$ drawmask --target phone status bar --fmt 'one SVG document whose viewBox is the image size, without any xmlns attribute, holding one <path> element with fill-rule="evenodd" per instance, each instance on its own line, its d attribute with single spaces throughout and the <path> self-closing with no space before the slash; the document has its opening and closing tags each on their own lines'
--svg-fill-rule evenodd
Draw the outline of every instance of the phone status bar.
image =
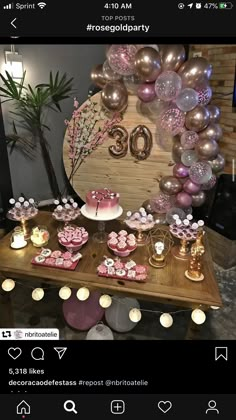
<svg viewBox="0 0 236 420">
<path fill-rule="evenodd" d="M 179 4 L 178 2 L 178 9 L 181 10 L 195 10 L 231 10 L 234 6 L 235 5 L 231 2 L 211 2 L 203 3 L 199 2 L 193 3 L 184 3 L 180 2 Z"/>
</svg>

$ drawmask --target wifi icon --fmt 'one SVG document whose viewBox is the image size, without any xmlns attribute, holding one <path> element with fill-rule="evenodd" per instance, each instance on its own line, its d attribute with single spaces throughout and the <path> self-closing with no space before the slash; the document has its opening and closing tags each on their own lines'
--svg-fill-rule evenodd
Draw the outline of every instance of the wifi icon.
<svg viewBox="0 0 236 420">
<path fill-rule="evenodd" d="M 44 2 L 39 2 L 37 5 L 42 9 L 46 6 L 46 3 Z"/>
</svg>

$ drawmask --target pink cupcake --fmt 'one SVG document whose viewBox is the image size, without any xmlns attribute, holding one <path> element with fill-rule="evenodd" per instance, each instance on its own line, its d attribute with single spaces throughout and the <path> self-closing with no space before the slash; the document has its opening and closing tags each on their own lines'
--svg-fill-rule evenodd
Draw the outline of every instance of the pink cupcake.
<svg viewBox="0 0 236 420">
<path fill-rule="evenodd" d="M 118 234 L 114 232 L 111 232 L 108 236 L 109 239 L 116 238 L 117 238 Z"/>
<path fill-rule="evenodd" d="M 134 240 L 128 240 L 127 242 L 127 246 L 130 251 L 134 250 L 136 247 L 136 241 Z"/>
<path fill-rule="evenodd" d="M 88 232 L 84 232 L 82 235 L 82 237 L 83 241 L 84 241 L 88 240 L 89 234 L 88 236 Z"/>
<path fill-rule="evenodd" d="M 73 238 L 71 243 L 73 244 L 71 245 L 78 246 L 82 245 L 82 238 L 80 237 L 76 237 L 78 238 Z"/>
<path fill-rule="evenodd" d="M 127 244 L 124 242 L 119 242 L 117 246 L 117 250 L 123 252 L 127 250 L 128 248 L 127 249 Z"/>
<path fill-rule="evenodd" d="M 118 240 L 115 238 L 113 238 L 109 240 L 108 243 L 108 244 L 111 249 L 115 249 L 117 248 Z"/>
<path fill-rule="evenodd" d="M 68 238 L 67 240 L 64 236 L 64 238 L 60 238 L 60 241 L 59 242 L 64 246 L 70 246 L 71 242 L 69 240 L 68 242 Z"/>
<path fill-rule="evenodd" d="M 130 240 L 135 240 L 135 235 L 134 234 L 130 234 L 126 237 Z"/>
<path fill-rule="evenodd" d="M 122 230 L 117 234 L 120 236 L 127 236 L 128 235 L 127 231 L 123 230 Z"/>
</svg>

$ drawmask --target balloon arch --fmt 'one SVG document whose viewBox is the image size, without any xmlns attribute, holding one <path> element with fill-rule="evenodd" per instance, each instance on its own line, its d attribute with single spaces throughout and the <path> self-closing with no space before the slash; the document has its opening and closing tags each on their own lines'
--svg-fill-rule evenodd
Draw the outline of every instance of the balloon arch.
<svg viewBox="0 0 236 420">
<path fill-rule="evenodd" d="M 128 103 L 128 94 L 135 94 L 156 118 L 158 129 L 175 137 L 172 151 L 172 155 L 174 163 L 172 176 L 165 176 L 161 178 L 159 195 L 152 202 L 153 211 L 164 213 L 179 208 L 190 212 L 192 207 L 202 206 L 206 199 L 206 191 L 212 189 L 216 183 L 216 174 L 224 169 L 225 159 L 219 152 L 219 141 L 222 136 L 222 130 L 219 124 L 220 114 L 220 109 L 214 105 L 210 105 L 212 91 L 209 82 L 212 72 L 212 65 L 203 57 L 197 57 L 186 60 L 185 48 L 181 45 L 111 45 L 107 47 L 105 63 L 97 66 L 92 70 L 91 76 L 93 83 L 102 88 L 101 99 L 103 106 L 110 112 L 124 112 Z"/>
</svg>

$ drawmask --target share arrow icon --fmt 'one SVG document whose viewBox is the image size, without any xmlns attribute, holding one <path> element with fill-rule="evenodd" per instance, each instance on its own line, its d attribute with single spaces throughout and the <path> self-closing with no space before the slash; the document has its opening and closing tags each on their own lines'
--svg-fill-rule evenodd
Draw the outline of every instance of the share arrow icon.
<svg viewBox="0 0 236 420">
<path fill-rule="evenodd" d="M 61 360 L 67 350 L 67 348 L 65 347 L 57 347 L 53 349 L 58 353 L 59 360 Z"/>
</svg>

